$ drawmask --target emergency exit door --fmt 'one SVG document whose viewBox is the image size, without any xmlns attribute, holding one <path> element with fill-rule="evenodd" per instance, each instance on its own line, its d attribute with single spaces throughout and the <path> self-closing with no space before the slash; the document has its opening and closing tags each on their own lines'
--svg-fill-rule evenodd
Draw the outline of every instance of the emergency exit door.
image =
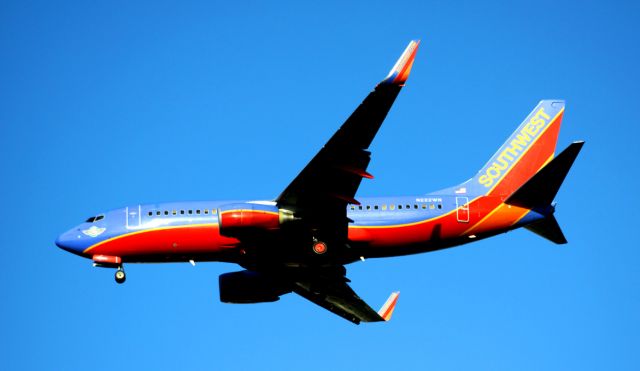
<svg viewBox="0 0 640 371">
<path fill-rule="evenodd" d="M 456 197 L 456 208 L 457 220 L 458 222 L 467 223 L 469 222 L 469 210 L 468 197 Z"/>
<path fill-rule="evenodd" d="M 140 227 L 141 223 L 141 205 L 130 207 L 126 207 L 125 211 L 126 215 L 125 223 L 127 229 L 135 229 Z"/>
</svg>

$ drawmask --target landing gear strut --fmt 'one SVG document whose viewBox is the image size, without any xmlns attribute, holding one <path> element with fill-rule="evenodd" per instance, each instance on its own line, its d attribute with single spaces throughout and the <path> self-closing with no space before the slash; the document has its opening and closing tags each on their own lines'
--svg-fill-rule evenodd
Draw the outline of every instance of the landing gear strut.
<svg viewBox="0 0 640 371">
<path fill-rule="evenodd" d="M 120 284 L 124 283 L 126 279 L 126 275 L 124 270 L 123 270 L 122 266 L 119 266 L 115 273 L 115 281 L 119 284 Z"/>
</svg>

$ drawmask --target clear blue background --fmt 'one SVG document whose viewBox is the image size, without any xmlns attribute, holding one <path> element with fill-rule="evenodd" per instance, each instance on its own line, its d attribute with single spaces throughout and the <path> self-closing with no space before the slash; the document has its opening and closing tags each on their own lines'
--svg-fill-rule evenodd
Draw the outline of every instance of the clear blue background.
<svg viewBox="0 0 640 371">
<path fill-rule="evenodd" d="M 640 317 L 637 185 L 638 181 L 640 5 L 631 1 L 497 1 L 227 2 L 114 1 L 102 2 L 3 1 L 0 5 L 0 226 L 0 369 L 252 369 L 629 370 L 639 369 Z M 372 146 L 374 156 L 369 171 L 377 177 L 359 188 L 362 196 L 422 194 L 464 181 L 477 171 L 541 98 L 563 98 L 568 102 L 558 147 L 580 138 L 588 142 L 559 194 L 557 216 L 570 243 L 559 247 L 524 230 L 453 249 L 428 254 L 356 263 L 348 267 L 355 291 L 377 308 L 393 289 L 403 292 L 391 323 L 355 326 L 291 294 L 274 304 L 228 305 L 218 302 L 217 276 L 238 267 L 220 263 L 149 265 L 128 265 L 126 285 L 115 285 L 112 270 L 92 268 L 90 262 L 56 248 L 54 237 L 97 212 L 141 202 L 238 198 L 269 199 L 277 196 L 390 68 L 411 38 L 422 39 L 413 73 Z"/>
</svg>

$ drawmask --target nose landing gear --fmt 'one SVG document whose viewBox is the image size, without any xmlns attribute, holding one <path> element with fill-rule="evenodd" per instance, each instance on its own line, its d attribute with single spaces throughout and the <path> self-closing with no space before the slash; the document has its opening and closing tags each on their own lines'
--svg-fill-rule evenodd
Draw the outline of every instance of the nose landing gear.
<svg viewBox="0 0 640 371">
<path fill-rule="evenodd" d="M 118 256 L 103 255 L 99 254 L 92 257 L 94 267 L 109 268 L 117 268 L 115 275 L 115 281 L 119 284 L 124 283 L 126 279 L 126 275 L 124 271 L 123 266 L 122 258 Z"/>
<path fill-rule="evenodd" d="M 115 281 L 119 284 L 120 284 L 124 283 L 126 279 L 126 275 L 124 270 L 122 266 L 119 266 L 115 273 Z"/>
</svg>

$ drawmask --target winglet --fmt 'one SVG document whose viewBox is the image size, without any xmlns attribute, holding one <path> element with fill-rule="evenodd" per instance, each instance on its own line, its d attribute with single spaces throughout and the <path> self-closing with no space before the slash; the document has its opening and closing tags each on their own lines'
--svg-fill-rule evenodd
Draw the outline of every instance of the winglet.
<svg viewBox="0 0 640 371">
<path fill-rule="evenodd" d="M 383 85 L 394 85 L 403 86 L 407 79 L 410 73 L 416 54 L 420 41 L 421 40 L 412 40 L 387 76 L 380 84 Z"/>
<path fill-rule="evenodd" d="M 390 320 L 396 305 L 399 296 L 399 292 L 393 292 L 389 297 L 385 303 L 378 312 L 380 316 L 384 321 L 388 321 Z"/>
</svg>

